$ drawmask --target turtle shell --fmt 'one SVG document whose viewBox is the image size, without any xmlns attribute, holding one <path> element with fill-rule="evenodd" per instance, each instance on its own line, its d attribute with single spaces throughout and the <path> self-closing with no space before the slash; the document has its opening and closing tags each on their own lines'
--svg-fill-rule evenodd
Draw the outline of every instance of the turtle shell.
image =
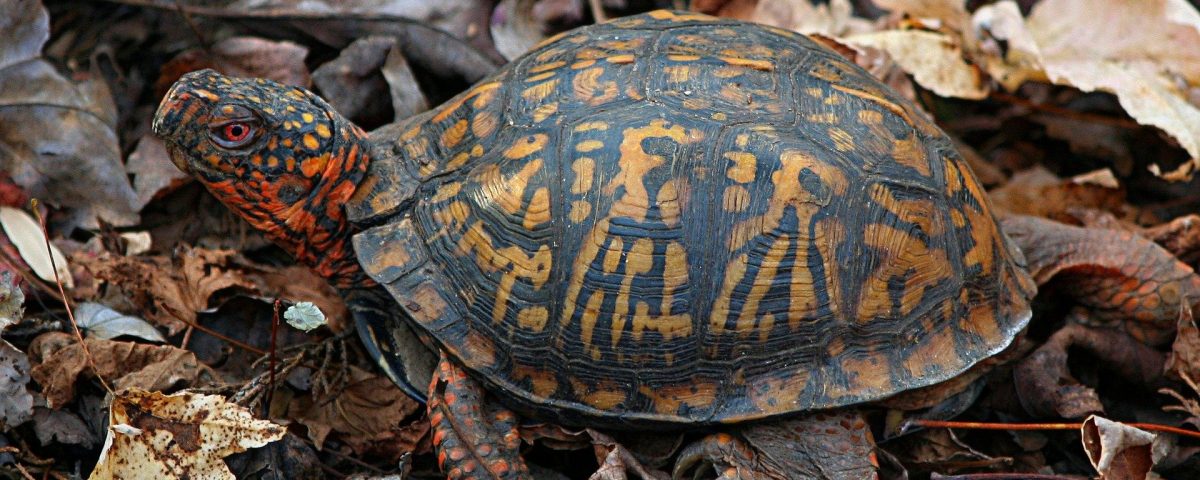
<svg viewBox="0 0 1200 480">
<path fill-rule="evenodd" d="M 1008 346 L 1030 318 L 1029 301 L 1035 290 L 1017 250 L 998 228 L 984 191 L 946 136 L 913 106 L 839 55 L 794 32 L 688 13 L 658 11 L 575 30 L 550 39 L 460 96 L 421 116 L 372 134 L 376 152 L 370 176 L 351 210 L 356 220 L 376 225 L 355 237 L 357 253 L 368 274 L 389 289 L 407 315 L 493 392 L 520 411 L 557 422 L 631 426 L 733 422 L 868 402 L 945 381 Z"/>
</svg>

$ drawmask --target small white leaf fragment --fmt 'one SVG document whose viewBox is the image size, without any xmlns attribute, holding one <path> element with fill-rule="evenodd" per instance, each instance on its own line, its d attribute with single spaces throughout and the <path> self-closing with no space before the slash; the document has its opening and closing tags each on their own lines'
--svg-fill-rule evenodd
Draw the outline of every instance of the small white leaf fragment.
<svg viewBox="0 0 1200 480">
<path fill-rule="evenodd" d="M 248 410 L 216 395 L 206 395 L 184 392 L 171 395 L 137 389 L 130 389 L 116 394 L 110 407 L 109 431 L 99 460 L 89 479 L 95 480 L 145 478 L 156 479 L 172 479 L 185 478 L 215 480 L 236 479 L 224 461 L 226 456 L 262 446 L 282 438 L 287 433 L 285 428 L 266 420 L 255 419 Z"/>
<path fill-rule="evenodd" d="M 284 317 L 288 324 L 295 328 L 308 332 L 319 327 L 327 324 L 326 317 L 314 303 L 310 302 L 300 302 L 290 307 L 284 312 Z"/>
<path fill-rule="evenodd" d="M 141 434 L 142 430 L 127 424 L 116 424 L 110 428 L 115 432 L 123 435 L 132 436 L 136 436 Z"/>
</svg>

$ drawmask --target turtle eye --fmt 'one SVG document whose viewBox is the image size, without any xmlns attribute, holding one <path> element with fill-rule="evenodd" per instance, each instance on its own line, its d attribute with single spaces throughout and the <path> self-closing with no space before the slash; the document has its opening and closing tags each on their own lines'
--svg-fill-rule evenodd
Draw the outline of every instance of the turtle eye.
<svg viewBox="0 0 1200 480">
<path fill-rule="evenodd" d="M 210 124 L 210 139 L 220 147 L 228 149 L 237 149 L 250 144 L 259 136 L 260 128 L 257 116 L 246 108 L 238 106 L 228 106 L 221 108 L 222 118 Z"/>
<path fill-rule="evenodd" d="M 211 137 L 215 143 L 224 148 L 238 148 L 249 144 L 257 135 L 257 127 L 250 122 L 246 121 L 233 121 L 216 127 L 212 130 Z"/>
</svg>

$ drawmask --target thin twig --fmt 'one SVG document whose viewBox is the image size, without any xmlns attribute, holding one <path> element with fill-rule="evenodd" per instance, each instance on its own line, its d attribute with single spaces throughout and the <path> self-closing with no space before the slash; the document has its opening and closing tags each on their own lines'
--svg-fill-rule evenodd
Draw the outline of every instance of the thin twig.
<svg viewBox="0 0 1200 480">
<path fill-rule="evenodd" d="M 948 475 L 936 475 L 930 478 L 940 480 L 1074 480 L 1088 477 L 1072 475 L 1042 474 L 1029 473 L 969 473 L 971 474 Z"/>
<path fill-rule="evenodd" d="M 111 395 L 115 395 L 115 393 L 98 369 L 88 346 L 82 335 L 75 318 L 68 298 L 59 275 L 44 218 L 38 209 L 38 203 L 37 199 L 31 199 L 33 213 L 37 219 L 41 229 L 46 248 L 46 253 L 49 258 L 57 287 L 74 333 L 82 348 L 89 366 L 105 390 Z"/>
<path fill-rule="evenodd" d="M 268 353 L 269 359 L 268 369 L 269 373 L 268 387 L 266 391 L 266 396 L 264 404 L 265 414 L 264 416 L 269 417 L 269 412 L 276 386 L 277 336 L 280 323 L 280 311 L 282 303 L 279 298 L 275 298 L 273 302 L 273 313 Z"/>
<path fill-rule="evenodd" d="M 930 428 L 951 428 L 985 430 L 1026 431 L 1053 430 L 1079 430 L 1083 427 L 1083 423 L 1015 423 L 950 421 L 919 419 L 912 419 L 908 425 Z M 1167 433 L 1171 433 L 1194 438 L 1200 438 L 1200 431 L 1149 423 L 1121 422 L 1127 425 L 1144 430 Z"/>
<path fill-rule="evenodd" d="M 18 462 L 13 464 L 16 468 L 22 475 L 26 480 L 37 480 Z"/>
</svg>

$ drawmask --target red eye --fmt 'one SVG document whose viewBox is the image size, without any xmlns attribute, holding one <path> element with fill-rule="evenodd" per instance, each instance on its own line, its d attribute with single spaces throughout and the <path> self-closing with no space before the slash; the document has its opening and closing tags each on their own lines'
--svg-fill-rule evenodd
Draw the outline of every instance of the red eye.
<svg viewBox="0 0 1200 480">
<path fill-rule="evenodd" d="M 234 120 L 227 123 L 223 123 L 212 126 L 210 137 L 215 143 L 221 147 L 229 149 L 237 149 L 251 144 L 258 137 L 257 128 L 257 122 L 241 120 Z"/>
<path fill-rule="evenodd" d="M 251 130 L 250 126 L 244 123 L 232 123 L 224 126 L 223 131 L 224 140 L 228 142 L 235 143 L 245 140 L 250 134 Z"/>
</svg>

